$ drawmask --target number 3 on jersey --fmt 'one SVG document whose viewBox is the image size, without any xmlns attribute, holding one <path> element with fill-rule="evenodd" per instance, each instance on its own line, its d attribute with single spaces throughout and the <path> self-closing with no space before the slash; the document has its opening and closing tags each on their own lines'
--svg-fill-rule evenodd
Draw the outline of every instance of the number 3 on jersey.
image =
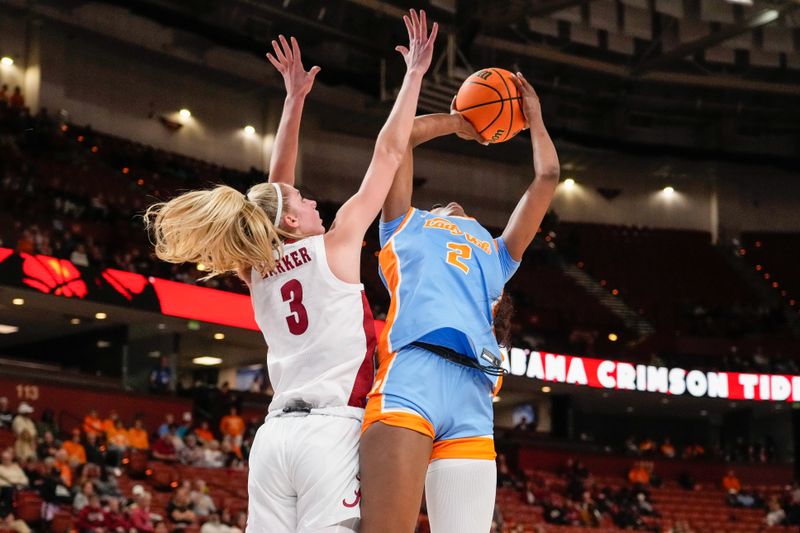
<svg viewBox="0 0 800 533">
<path fill-rule="evenodd" d="M 294 335 L 302 335 L 308 328 L 308 317 L 306 309 L 302 304 L 303 294 L 302 284 L 297 279 L 293 279 L 286 282 L 281 288 L 281 295 L 284 302 L 289 302 L 290 315 L 286 316 L 286 321 L 290 332 Z"/>
<path fill-rule="evenodd" d="M 470 260 L 472 253 L 472 251 L 469 245 L 465 244 L 449 242 L 446 247 L 450 250 L 447 254 L 446 262 L 461 270 L 464 274 L 468 274 L 470 267 L 465 264 L 462 260 Z"/>
</svg>

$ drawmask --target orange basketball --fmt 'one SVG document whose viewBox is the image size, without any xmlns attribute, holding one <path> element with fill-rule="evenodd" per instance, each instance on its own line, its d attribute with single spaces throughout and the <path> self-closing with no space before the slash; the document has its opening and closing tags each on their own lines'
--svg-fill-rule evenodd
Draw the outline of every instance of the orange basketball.
<svg viewBox="0 0 800 533">
<path fill-rule="evenodd" d="M 525 120 L 521 106 L 522 98 L 519 94 L 511 72 L 498 68 L 486 68 L 470 75 L 464 82 L 457 93 L 454 109 L 462 114 L 475 128 L 484 139 L 492 144 L 509 140 L 525 127 Z"/>
</svg>

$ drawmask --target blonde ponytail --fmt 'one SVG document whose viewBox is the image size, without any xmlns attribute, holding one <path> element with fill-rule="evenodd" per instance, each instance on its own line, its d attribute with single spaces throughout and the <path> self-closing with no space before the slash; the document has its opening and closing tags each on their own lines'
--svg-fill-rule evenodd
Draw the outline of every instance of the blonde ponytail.
<svg viewBox="0 0 800 533">
<path fill-rule="evenodd" d="M 278 189 L 267 183 L 252 188 L 248 197 L 228 186 L 219 186 L 209 190 L 187 192 L 167 202 L 158 203 L 149 207 L 143 217 L 154 242 L 156 255 L 161 260 L 172 263 L 203 263 L 208 273 L 203 279 L 251 268 L 265 275 L 274 269 L 276 260 L 283 254 L 283 239 L 294 236 L 274 226 L 272 221 L 276 214 L 278 201 Z"/>
</svg>

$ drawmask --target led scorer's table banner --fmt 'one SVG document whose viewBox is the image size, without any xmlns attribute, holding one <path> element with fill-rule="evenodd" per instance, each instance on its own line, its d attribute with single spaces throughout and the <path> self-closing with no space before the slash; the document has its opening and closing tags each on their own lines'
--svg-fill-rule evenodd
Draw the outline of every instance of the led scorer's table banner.
<svg viewBox="0 0 800 533">
<path fill-rule="evenodd" d="M 512 348 L 503 364 L 511 375 L 521 376 L 558 383 L 572 384 L 614 390 L 625 390 L 690 396 L 739 400 L 791 401 L 800 401 L 800 376 L 758 374 L 694 370 L 690 369 L 660 367 L 609 360 L 563 355 Z"/>
<path fill-rule="evenodd" d="M 253 330 L 258 330 L 248 296 L 112 269 L 99 270 L 77 266 L 67 260 L 40 255 L 20 254 L 9 248 L 0 248 L 0 283 L 34 290 L 46 294 L 136 308 L 173 316 Z M 741 400 L 800 401 L 800 376 L 750 374 L 658 367 L 606 360 L 528 351 L 513 347 L 503 363 L 510 374 L 546 381 L 598 388 Z M 383 328 L 383 321 L 375 321 L 378 333 Z"/>
</svg>

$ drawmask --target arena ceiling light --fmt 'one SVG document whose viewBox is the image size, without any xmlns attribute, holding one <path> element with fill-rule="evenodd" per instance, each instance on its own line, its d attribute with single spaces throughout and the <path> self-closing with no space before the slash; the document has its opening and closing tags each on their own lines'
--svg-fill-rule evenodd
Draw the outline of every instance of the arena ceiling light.
<svg viewBox="0 0 800 533">
<path fill-rule="evenodd" d="M 218 357 L 208 356 L 202 356 L 198 357 L 192 358 L 192 362 L 197 365 L 206 366 L 213 366 L 218 365 L 222 363 L 222 359 Z"/>
<path fill-rule="evenodd" d="M 254 135 L 256 131 L 254 127 L 251 125 L 246 125 L 244 128 L 244 133 L 249 136 L 250 136 Z"/>
<path fill-rule="evenodd" d="M 73 325 L 77 325 L 81 324 L 81 319 L 76 317 L 70 319 L 70 324 Z"/>
<path fill-rule="evenodd" d="M 4 324 L 0 324 L 0 334 L 12 334 L 18 332 L 19 328 L 16 326 Z"/>
<path fill-rule="evenodd" d="M 542 387 L 541 390 L 543 393 L 550 393 L 551 391 L 552 390 L 550 386 L 548 386 L 546 385 Z"/>
<path fill-rule="evenodd" d="M 11 57 L 5 56 L 0 59 L 0 63 L 4 66 L 13 66 L 14 62 L 14 61 Z"/>
<path fill-rule="evenodd" d="M 670 196 L 674 194 L 675 193 L 675 189 L 671 186 L 665 186 L 662 191 L 665 195 Z"/>
<path fill-rule="evenodd" d="M 22 298 L 16 298 L 12 299 L 12 304 L 17 306 L 21 306 L 25 304 L 25 300 Z"/>
<path fill-rule="evenodd" d="M 571 178 L 567 178 L 564 182 L 564 186 L 569 189 L 575 188 L 574 187 L 576 183 L 575 180 Z"/>
<path fill-rule="evenodd" d="M 181 119 L 187 120 L 187 119 L 191 118 L 192 114 L 191 113 L 188 109 L 184 108 L 179 111 L 179 115 Z"/>
<path fill-rule="evenodd" d="M 614 342 L 616 342 L 618 339 L 618 335 L 612 332 L 613 333 L 609 333 L 608 336 L 609 341 Z"/>
<path fill-rule="evenodd" d="M 107 314 L 103 312 L 98 312 L 95 314 L 95 318 L 98 320 L 104 320 L 107 318 Z"/>
<path fill-rule="evenodd" d="M 219 333 L 215 333 L 213 337 L 216 340 L 224 340 L 225 338 L 225 334 L 220 332 Z"/>
</svg>

